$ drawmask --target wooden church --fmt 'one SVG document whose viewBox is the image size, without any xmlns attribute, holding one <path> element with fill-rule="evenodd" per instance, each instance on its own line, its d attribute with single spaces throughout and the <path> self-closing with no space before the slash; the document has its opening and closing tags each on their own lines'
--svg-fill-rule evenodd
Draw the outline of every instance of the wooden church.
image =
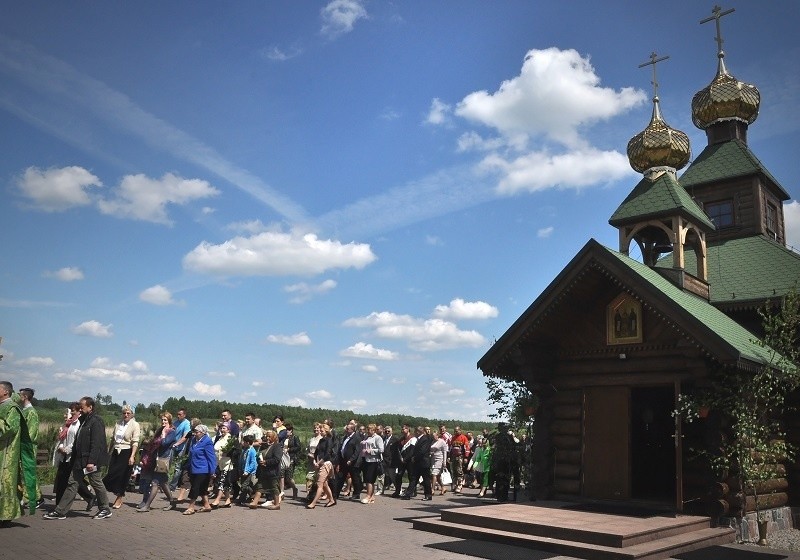
<svg viewBox="0 0 800 560">
<path fill-rule="evenodd" d="M 800 280 L 800 255 L 786 247 L 783 203 L 791 197 L 751 151 L 746 133 L 759 114 L 760 94 L 755 86 L 737 80 L 726 68 L 719 29 L 720 11 L 716 9 L 718 65 L 713 81 L 694 96 L 691 106 L 694 125 L 707 132 L 707 145 L 680 177 L 677 172 L 689 163 L 690 151 L 688 135 L 667 125 L 661 115 L 655 74 L 656 54 L 652 58 L 655 91 L 651 123 L 628 143 L 627 153 L 632 167 L 644 176 L 608 220 L 619 232 L 619 246 L 615 251 L 591 239 L 480 360 L 477 365 L 484 375 L 525 382 L 540 399 L 536 413 L 531 488 L 533 498 L 647 503 L 681 512 L 714 515 L 741 514 L 747 507 L 690 459 L 691 429 L 673 416 L 678 396 L 706 378 L 713 369 L 754 372 L 768 362 L 767 352 L 752 341 L 760 332 L 759 308 L 788 292 Z M 799 501 L 790 493 L 790 477 L 782 477 L 773 484 L 772 507 Z M 642 263 L 628 256 L 634 242 L 642 254 Z"/>
</svg>

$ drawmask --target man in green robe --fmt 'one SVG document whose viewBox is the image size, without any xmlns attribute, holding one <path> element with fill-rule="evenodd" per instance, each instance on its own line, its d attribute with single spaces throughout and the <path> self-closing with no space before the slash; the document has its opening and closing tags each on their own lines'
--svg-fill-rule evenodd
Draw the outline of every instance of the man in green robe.
<svg viewBox="0 0 800 560">
<path fill-rule="evenodd" d="M 39 424 L 39 418 L 38 413 L 33 406 L 32 401 L 34 394 L 34 390 L 30 388 L 23 388 L 18 391 L 20 398 L 20 405 L 22 409 L 22 413 L 27 425 L 29 437 L 33 446 L 34 456 L 36 456 L 38 446 Z M 38 483 L 37 481 L 36 494 L 36 507 L 42 506 L 43 501 Z"/>
<path fill-rule="evenodd" d="M 12 520 L 22 516 L 20 503 L 21 497 L 20 484 L 23 480 L 30 506 L 30 513 L 34 515 L 36 502 L 36 470 L 35 455 L 25 419 L 19 406 L 12 398 L 13 386 L 9 381 L 0 381 L 0 527 L 7 527 Z"/>
</svg>

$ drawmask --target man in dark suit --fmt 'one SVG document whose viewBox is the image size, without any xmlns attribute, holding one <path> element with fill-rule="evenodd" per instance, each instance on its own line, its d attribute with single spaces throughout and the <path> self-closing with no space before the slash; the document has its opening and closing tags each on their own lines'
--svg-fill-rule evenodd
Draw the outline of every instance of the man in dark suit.
<svg viewBox="0 0 800 560">
<path fill-rule="evenodd" d="M 357 432 L 357 425 L 353 420 L 345 426 L 345 432 L 339 445 L 337 451 L 337 461 L 338 459 L 337 471 L 333 490 L 334 498 L 338 501 L 341 490 L 349 474 L 352 482 L 352 495 L 353 499 L 360 499 L 360 494 L 363 487 L 359 465 L 361 440 Z"/>
<path fill-rule="evenodd" d="M 396 444 L 397 452 L 400 457 L 400 461 L 395 478 L 395 489 L 391 497 L 398 498 L 401 496 L 401 491 L 403 475 L 407 473 L 410 478 L 412 465 L 411 460 L 413 453 L 413 447 L 416 442 L 416 437 L 413 436 L 409 425 L 404 424 L 401 429 L 401 434 Z"/>
<path fill-rule="evenodd" d="M 400 452 L 398 445 L 399 437 L 394 434 L 391 426 L 385 426 L 383 437 L 384 445 L 384 452 L 382 460 L 382 464 L 384 476 L 383 489 L 381 494 L 387 494 L 394 483 L 398 468 L 402 463 Z"/>
<path fill-rule="evenodd" d="M 423 501 L 428 501 L 432 499 L 431 476 L 431 464 L 430 449 L 433 442 L 432 436 L 429 430 L 420 426 L 416 428 L 417 439 L 413 449 L 410 483 L 402 499 L 410 499 L 414 493 L 421 477 L 424 493 Z"/>
</svg>

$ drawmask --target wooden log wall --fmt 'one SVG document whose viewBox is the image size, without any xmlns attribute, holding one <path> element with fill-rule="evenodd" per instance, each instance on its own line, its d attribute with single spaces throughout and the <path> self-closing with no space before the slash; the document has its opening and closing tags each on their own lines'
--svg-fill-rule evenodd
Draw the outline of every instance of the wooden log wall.
<svg viewBox="0 0 800 560">
<path fill-rule="evenodd" d="M 683 492 L 685 513 L 707 515 L 715 517 L 724 516 L 740 516 L 755 510 L 756 504 L 752 487 L 743 489 L 740 480 L 733 472 L 721 478 L 713 470 L 707 459 L 698 456 L 691 450 L 703 449 L 710 450 L 719 449 L 723 440 L 722 435 L 728 422 L 713 410 L 708 417 L 683 424 Z M 791 481 L 799 479 L 800 470 L 796 462 L 787 466 L 784 459 L 768 466 L 769 472 L 775 473 L 772 479 L 755 483 L 759 509 L 784 506 L 791 503 L 792 490 L 796 485 Z M 790 443 L 793 431 L 800 439 L 800 419 L 796 419 L 796 428 L 788 430 Z"/>
<path fill-rule="evenodd" d="M 557 393 L 553 400 L 553 417 L 551 425 L 552 439 L 554 452 L 553 469 L 553 497 L 564 496 L 575 497 L 581 495 L 582 467 L 582 440 L 583 394 L 581 390 L 570 390 Z"/>
</svg>

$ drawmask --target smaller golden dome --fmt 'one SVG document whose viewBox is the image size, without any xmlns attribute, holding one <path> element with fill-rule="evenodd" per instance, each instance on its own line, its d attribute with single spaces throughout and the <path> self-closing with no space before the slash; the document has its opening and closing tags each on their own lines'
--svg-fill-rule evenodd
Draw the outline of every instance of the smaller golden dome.
<svg viewBox="0 0 800 560">
<path fill-rule="evenodd" d="M 655 97 L 652 117 L 650 122 L 646 128 L 630 140 L 627 147 L 627 152 L 630 164 L 635 171 L 642 172 L 655 167 L 670 167 L 677 170 L 682 168 L 688 163 L 690 155 L 690 145 L 688 136 L 681 131 L 670 127 L 661 117 L 658 97 Z"/>
<path fill-rule="evenodd" d="M 723 60 L 724 54 L 720 51 L 718 71 L 713 81 L 705 88 L 695 94 L 691 103 L 693 124 L 699 128 L 704 130 L 716 122 L 727 120 L 739 120 L 751 125 L 755 121 L 758 115 L 760 103 L 760 93 L 756 86 L 739 81 L 728 73 Z"/>
</svg>

